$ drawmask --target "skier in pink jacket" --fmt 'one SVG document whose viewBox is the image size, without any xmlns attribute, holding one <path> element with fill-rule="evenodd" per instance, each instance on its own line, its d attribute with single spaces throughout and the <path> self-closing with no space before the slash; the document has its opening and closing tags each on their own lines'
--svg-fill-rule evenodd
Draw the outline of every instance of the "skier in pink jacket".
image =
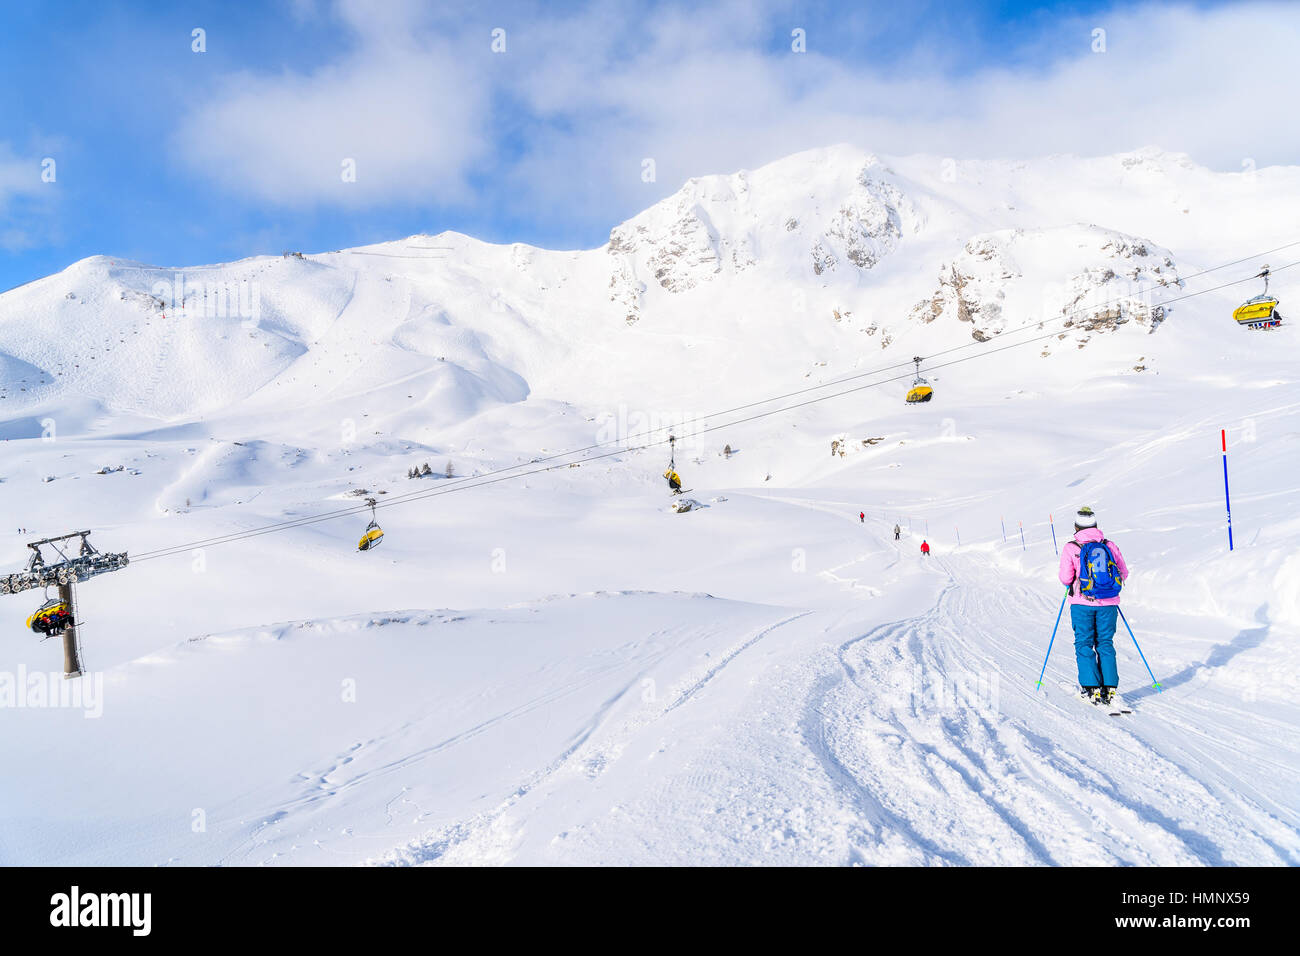
<svg viewBox="0 0 1300 956">
<path fill-rule="evenodd" d="M 1074 632 L 1079 682 L 1083 696 L 1097 704 L 1117 702 L 1118 675 L 1113 640 L 1118 620 L 1121 588 L 1129 575 L 1129 570 L 1117 545 L 1105 537 L 1097 527 L 1096 515 L 1091 508 L 1083 507 L 1075 514 L 1075 537 L 1062 548 L 1059 567 L 1059 580 L 1070 589 L 1071 621 Z"/>
</svg>

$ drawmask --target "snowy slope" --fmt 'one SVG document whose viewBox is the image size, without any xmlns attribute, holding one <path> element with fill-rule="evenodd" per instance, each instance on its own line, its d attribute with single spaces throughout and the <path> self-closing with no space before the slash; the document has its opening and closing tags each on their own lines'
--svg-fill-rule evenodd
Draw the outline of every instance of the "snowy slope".
<svg viewBox="0 0 1300 956">
<path fill-rule="evenodd" d="M 1294 514 L 1300 415 L 1295 326 L 1260 335 L 1235 328 L 1227 316 L 1258 284 L 1212 287 L 1254 275 L 1264 258 L 1203 275 L 1203 270 L 1296 240 L 1279 214 L 1300 191 L 1300 170 L 1217 175 L 1157 149 L 1104 158 L 965 163 L 830 147 L 744 173 L 701 177 L 612 231 L 606 247 L 578 252 L 489 245 L 460 235 L 420 236 L 360 249 L 174 269 L 97 257 L 0 297 L 0 502 L 9 518 L 0 557 L 16 571 L 33 536 L 90 526 L 101 549 L 186 548 L 81 587 L 86 662 L 102 681 L 102 715 L 88 721 L 77 708 L 0 707 L 5 765 L 41 768 L 0 785 L 0 861 L 164 863 L 1252 863 L 1300 863 L 1299 521 Z M 1138 714 L 1122 723 L 1082 709 L 1056 687 L 1073 676 L 1069 634 L 1057 635 L 1045 692 L 1033 689 L 1059 600 L 1051 525 L 1063 543 L 1075 507 L 1094 506 L 1134 568 L 1124 605 L 1165 692 L 1156 694 L 1125 631 L 1118 636 L 1122 685 Z M 676 460 L 701 510 L 672 515 L 661 482 L 667 449 L 614 448 L 611 457 L 389 508 L 410 490 L 451 491 L 466 477 L 669 425 L 681 436 Z M 385 546 L 357 554 L 362 515 L 198 550 L 188 543 L 352 505 L 362 489 L 380 499 Z M 58 668 L 58 650 L 20 627 L 40 595 L 11 596 L 0 683 Z M 856 392 L 744 422 L 783 403 L 712 413 L 839 380 Z M 1227 554 L 1218 429 L 1228 429 L 1236 551 Z M 934 402 L 903 406 L 913 355 L 926 356 Z M 1274 279 L 1286 312 L 1299 268 Z M 1300 258 L 1299 246 L 1265 257 L 1276 269 Z M 929 565 L 915 553 L 922 535 L 936 547 Z"/>
</svg>

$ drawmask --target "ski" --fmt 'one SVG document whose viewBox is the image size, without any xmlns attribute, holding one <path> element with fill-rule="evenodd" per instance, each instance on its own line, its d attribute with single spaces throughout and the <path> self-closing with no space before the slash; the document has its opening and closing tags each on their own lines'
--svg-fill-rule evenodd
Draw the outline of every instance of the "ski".
<svg viewBox="0 0 1300 956">
<path fill-rule="evenodd" d="M 1112 697 L 1108 705 L 1112 716 L 1130 715 L 1134 712 L 1117 691 Z"/>
<path fill-rule="evenodd" d="M 1080 686 L 1071 682 L 1059 681 L 1058 686 L 1070 696 L 1081 704 L 1105 712 L 1108 716 L 1117 717 L 1133 714 L 1132 708 L 1123 702 L 1121 695 L 1116 694 L 1110 703 L 1096 702 L 1082 695 Z"/>
<path fill-rule="evenodd" d="M 1059 681 L 1058 686 L 1072 698 L 1082 705 L 1096 709 L 1098 705 L 1090 699 L 1083 696 L 1079 685 L 1066 681 Z"/>
</svg>

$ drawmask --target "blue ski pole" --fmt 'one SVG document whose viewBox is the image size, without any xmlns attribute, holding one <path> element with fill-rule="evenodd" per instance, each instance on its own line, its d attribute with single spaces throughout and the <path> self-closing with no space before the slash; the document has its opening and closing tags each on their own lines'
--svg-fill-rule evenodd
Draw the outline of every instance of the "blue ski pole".
<svg viewBox="0 0 1300 956">
<path fill-rule="evenodd" d="M 1053 630 L 1049 646 L 1039 678 L 1036 685 L 1036 689 L 1041 689 L 1042 681 L 1049 658 L 1050 654 L 1063 612 L 1064 608 L 1069 593 L 1068 589 L 1063 595 L 1061 604 Z"/>
<path fill-rule="evenodd" d="M 1142 660 L 1148 671 L 1153 683 L 1153 687 L 1159 692 L 1163 690 L 1159 682 L 1155 679 L 1150 667 L 1137 641 L 1132 629 L 1123 613 L 1121 608 L 1119 614 L 1132 638 Z"/>
</svg>

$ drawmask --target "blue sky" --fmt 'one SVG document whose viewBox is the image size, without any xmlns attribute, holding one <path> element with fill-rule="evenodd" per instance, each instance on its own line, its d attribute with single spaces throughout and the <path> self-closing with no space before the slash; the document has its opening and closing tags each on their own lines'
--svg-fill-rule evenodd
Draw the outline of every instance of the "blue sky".
<svg viewBox="0 0 1300 956">
<path fill-rule="evenodd" d="M 59 270 L 87 255 L 105 254 L 169 265 L 199 264 L 297 248 L 313 252 L 452 228 L 493 241 L 590 248 L 605 242 L 611 227 L 672 192 L 689 176 L 753 167 L 800 149 L 846 140 L 886 154 L 930 153 L 958 158 L 1116 152 L 1153 143 L 1215 168 L 1237 169 L 1244 155 L 1261 165 L 1296 162 L 1300 136 L 1269 101 L 1295 90 L 1290 73 L 1300 22 L 1294 5 L 1246 4 L 808 3 L 756 0 L 707 5 L 611 1 L 538 5 L 419 3 L 408 0 L 270 0 L 257 3 L 36 3 L 0 11 L 0 290 Z M 192 52 L 191 30 L 205 29 L 207 52 Z M 1258 69 L 1233 69 L 1247 43 Z M 346 184 L 339 173 L 346 159 L 356 163 L 357 181 Z M 807 52 L 791 50 L 793 29 L 805 30 Z M 55 160 L 55 182 L 41 182 L 42 160 Z M 491 50 L 493 29 L 505 29 L 505 52 Z M 640 177 L 646 157 L 655 160 L 655 181 Z M 1106 50 L 1093 50 L 1097 28 L 1105 30 Z"/>
</svg>

